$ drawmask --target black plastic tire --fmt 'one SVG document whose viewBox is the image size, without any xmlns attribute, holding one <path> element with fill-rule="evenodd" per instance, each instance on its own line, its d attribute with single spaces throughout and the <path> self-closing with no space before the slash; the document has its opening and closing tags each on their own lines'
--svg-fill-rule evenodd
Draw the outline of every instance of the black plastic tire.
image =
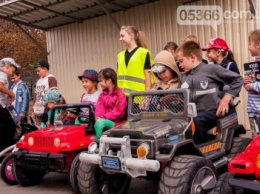
<svg viewBox="0 0 260 194">
<path fill-rule="evenodd" d="M 20 166 L 15 165 L 15 163 L 14 162 L 13 169 L 13 174 L 17 181 L 21 186 L 32 186 L 37 184 L 40 183 L 46 173 L 45 171 L 41 171 L 31 170 L 25 169 Z"/>
<path fill-rule="evenodd" d="M 209 193 L 213 191 L 215 187 L 218 177 L 217 172 L 214 166 L 205 158 L 197 156 L 189 155 L 180 155 L 174 157 L 172 161 L 169 162 L 167 166 L 162 173 L 159 185 L 159 189 L 158 194 L 174 193 L 191 194 L 198 193 Z M 202 182 L 206 182 L 205 186 Z"/>
<path fill-rule="evenodd" d="M 224 173 L 220 176 L 218 181 L 217 182 L 216 186 L 213 193 L 216 194 L 232 194 L 232 189 L 229 184 L 228 181 L 229 179 L 232 175 L 230 173 L 226 172 Z"/>
<path fill-rule="evenodd" d="M 131 179 L 129 176 L 120 173 L 111 175 L 106 173 L 102 170 L 100 168 L 98 165 L 82 163 L 82 161 L 79 165 L 78 172 L 78 183 L 80 191 L 83 194 L 98 194 L 102 193 L 111 194 L 125 194 L 127 191 L 130 185 Z"/>
<path fill-rule="evenodd" d="M 71 165 L 69 172 L 69 182 L 75 194 L 79 194 L 80 192 L 78 185 L 77 175 L 80 161 L 79 158 L 79 153 L 74 159 Z"/>
<path fill-rule="evenodd" d="M 253 139 L 249 138 L 235 137 L 233 140 L 233 142 L 232 147 L 228 156 L 230 158 L 232 158 L 243 151 L 244 151 L 247 146 L 251 141 Z"/>
<path fill-rule="evenodd" d="M 13 175 L 13 169 L 12 171 L 13 165 L 13 160 L 14 156 L 11 154 L 9 155 L 2 161 L 1 166 L 1 177 L 4 182 L 10 185 L 15 185 L 19 183 L 17 182 L 15 177 Z"/>
</svg>

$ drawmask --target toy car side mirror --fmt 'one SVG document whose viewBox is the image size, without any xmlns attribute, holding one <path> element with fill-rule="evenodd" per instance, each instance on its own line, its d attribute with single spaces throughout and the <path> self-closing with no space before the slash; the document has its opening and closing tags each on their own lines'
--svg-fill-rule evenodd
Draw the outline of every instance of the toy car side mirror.
<svg viewBox="0 0 260 194">
<path fill-rule="evenodd" d="M 197 112 L 196 105 L 195 103 L 188 103 L 187 108 L 188 113 L 188 117 L 192 118 L 197 116 Z"/>
</svg>

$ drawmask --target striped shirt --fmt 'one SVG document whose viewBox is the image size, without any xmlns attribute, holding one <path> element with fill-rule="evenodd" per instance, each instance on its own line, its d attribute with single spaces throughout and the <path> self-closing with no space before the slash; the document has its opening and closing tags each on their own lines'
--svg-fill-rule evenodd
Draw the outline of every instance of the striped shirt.
<svg viewBox="0 0 260 194">
<path fill-rule="evenodd" d="M 257 114 L 259 115 L 260 113 L 260 81 L 255 81 L 255 82 L 250 84 L 250 89 L 252 90 L 248 92 L 248 104 L 247 108 L 248 116 L 251 117 L 252 117 Z M 260 57 L 256 57 L 256 61 L 260 61 Z"/>
</svg>

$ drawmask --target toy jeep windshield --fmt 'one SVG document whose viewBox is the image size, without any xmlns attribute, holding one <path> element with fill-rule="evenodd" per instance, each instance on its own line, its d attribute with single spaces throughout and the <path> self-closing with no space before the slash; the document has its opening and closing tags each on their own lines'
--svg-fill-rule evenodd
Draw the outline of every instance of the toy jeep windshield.
<svg viewBox="0 0 260 194">
<path fill-rule="evenodd" d="M 19 183 L 24 186 L 34 185 L 40 182 L 46 173 L 51 171 L 60 172 L 69 172 L 69 177 L 70 183 L 75 192 L 78 192 L 77 185 L 76 170 L 78 166 L 79 162 L 78 156 L 81 151 L 86 149 L 92 140 L 94 129 L 94 107 L 90 104 L 66 104 L 64 105 L 57 105 L 51 110 L 50 123 L 48 127 L 26 134 L 23 139 L 17 143 L 18 151 L 13 152 L 14 158 L 13 173 Z M 83 113 L 88 113 L 87 116 Z"/>
<path fill-rule="evenodd" d="M 88 146 L 88 151 L 80 154 L 80 164 L 78 170 L 78 185 L 81 193 L 125 193 L 128 189 L 131 178 L 141 177 L 154 180 L 158 182 L 158 193 L 185 193 L 190 194 L 211 193 L 214 191 L 218 176 L 226 170 L 228 159 L 237 153 L 237 143 L 244 140 L 238 136 L 242 133 L 245 133 L 245 129 L 238 124 L 236 111 L 232 110 L 224 117 L 218 119 L 216 128 L 209 135 L 210 141 L 200 145 L 194 144 L 193 137 L 194 130 L 193 119 L 196 115 L 196 105 L 189 102 L 190 96 L 189 90 L 183 89 L 177 89 L 175 90 L 167 90 L 131 93 L 129 98 L 128 111 L 128 118 L 126 122 L 103 133 L 100 139 L 99 143 L 93 142 Z"/>
</svg>

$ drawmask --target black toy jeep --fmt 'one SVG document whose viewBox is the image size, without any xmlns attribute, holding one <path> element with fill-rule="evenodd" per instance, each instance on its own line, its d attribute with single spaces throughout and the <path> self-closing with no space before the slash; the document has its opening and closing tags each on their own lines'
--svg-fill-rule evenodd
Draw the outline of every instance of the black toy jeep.
<svg viewBox="0 0 260 194">
<path fill-rule="evenodd" d="M 193 119 L 197 115 L 195 103 L 189 103 L 190 90 L 182 89 L 175 90 L 142 92 L 138 93 L 132 93 L 129 98 L 128 113 L 128 121 L 122 124 L 105 132 L 100 139 L 99 143 L 92 142 L 88 147 L 88 151 L 80 154 L 79 158 L 81 162 L 78 169 L 78 185 L 81 193 L 125 193 L 128 189 L 131 178 L 137 178 L 141 177 L 159 182 L 158 187 L 158 193 L 194 193 L 198 194 L 203 193 L 213 193 L 218 179 L 218 175 L 226 171 L 228 159 L 237 153 L 241 146 L 241 141 L 247 144 L 250 140 L 239 137 L 240 133 L 245 133 L 244 127 L 238 124 L 236 111 L 231 111 L 225 117 L 218 119 L 216 128 L 210 135 L 211 141 L 200 145 L 196 145 L 193 140 L 194 127 L 193 126 Z M 246 146 L 243 144 L 242 149 Z"/>
</svg>

